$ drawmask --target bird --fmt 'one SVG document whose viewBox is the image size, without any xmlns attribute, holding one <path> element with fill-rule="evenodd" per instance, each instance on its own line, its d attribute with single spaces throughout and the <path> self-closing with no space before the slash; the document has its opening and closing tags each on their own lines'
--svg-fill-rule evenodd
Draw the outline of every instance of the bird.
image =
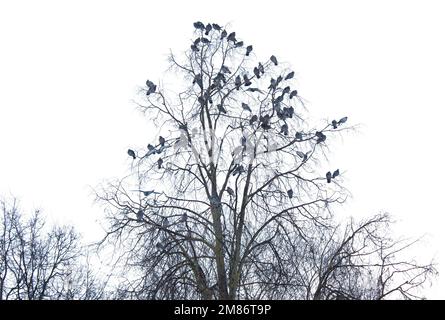
<svg viewBox="0 0 445 320">
<path fill-rule="evenodd" d="M 278 64 L 278 63 L 277 59 L 273 54 L 270 58 L 270 59 L 275 65 L 276 67 Z"/>
<path fill-rule="evenodd" d="M 156 91 L 156 87 L 157 87 L 154 83 L 149 80 L 148 81 L 147 79 L 146 84 L 148 88 L 147 92 L 146 93 L 147 96 Z"/>
<path fill-rule="evenodd" d="M 220 31 L 221 30 L 221 26 L 217 25 L 219 24 L 213 23 L 212 24 L 213 29 L 218 30 L 216 31 Z"/>
<path fill-rule="evenodd" d="M 221 68 L 221 72 L 229 74 L 232 72 L 230 70 L 227 66 L 223 65 L 222 65 Z"/>
<path fill-rule="evenodd" d="M 227 37 L 227 41 L 234 41 L 232 42 L 236 43 L 236 34 L 235 32 L 231 32 Z"/>
<path fill-rule="evenodd" d="M 159 136 L 159 142 L 162 147 L 164 146 L 165 142 L 165 138 L 161 136 Z"/>
<path fill-rule="evenodd" d="M 252 111 L 249 106 L 249 105 L 243 102 L 242 104 L 242 108 L 247 111 L 252 112 Z"/>
<path fill-rule="evenodd" d="M 181 217 L 181 222 L 186 222 L 187 220 L 187 214 L 184 212 Z"/>
<path fill-rule="evenodd" d="M 326 174 L 326 177 L 327 183 L 331 183 L 332 175 L 330 171 L 329 170 Z"/>
<path fill-rule="evenodd" d="M 235 176 L 237 174 L 243 174 L 241 173 L 245 172 L 243 165 L 238 164 L 234 170 L 233 172 L 233 176 Z"/>
<path fill-rule="evenodd" d="M 248 45 L 246 48 L 246 56 L 249 56 L 253 49 L 253 46 L 252 45 Z"/>
<path fill-rule="evenodd" d="M 326 135 L 325 135 L 321 132 L 317 131 L 315 134 L 315 135 L 317 138 L 317 143 L 320 143 L 325 141 L 326 139 Z"/>
<path fill-rule="evenodd" d="M 333 178 L 337 178 L 335 177 L 339 176 L 339 169 L 337 169 L 333 172 L 332 177 Z"/>
<path fill-rule="evenodd" d="M 260 72 L 258 68 L 256 66 L 253 70 L 255 76 L 259 79 L 261 75 L 260 76 Z"/>
<path fill-rule="evenodd" d="M 258 92 L 263 93 L 263 91 L 258 88 L 248 88 L 247 91 L 254 92 Z"/>
<path fill-rule="evenodd" d="M 234 194 L 235 194 L 233 189 L 231 187 L 227 187 L 226 190 L 230 196 L 234 196 Z"/>
<path fill-rule="evenodd" d="M 235 79 L 235 85 L 237 90 L 239 90 L 239 89 L 241 85 L 241 77 L 238 75 Z"/>
<path fill-rule="evenodd" d="M 339 121 L 338 119 L 338 124 L 342 124 L 346 123 L 347 119 L 348 119 L 348 117 L 345 117 L 341 118 Z"/>
<path fill-rule="evenodd" d="M 157 151 L 155 147 L 153 145 L 149 144 L 147 146 L 148 151 L 149 150 L 147 154 L 147 156 L 149 156 L 156 153 Z"/>
<path fill-rule="evenodd" d="M 258 116 L 257 115 L 253 115 L 249 121 L 249 124 L 252 125 L 258 120 Z"/>
<path fill-rule="evenodd" d="M 264 67 L 260 62 L 258 66 L 259 71 L 263 74 L 265 73 Z"/>
<path fill-rule="evenodd" d="M 287 192 L 289 198 L 292 198 L 293 196 L 293 190 L 291 189 L 290 188 Z"/>
<path fill-rule="evenodd" d="M 161 193 L 154 191 L 156 190 L 146 190 L 148 191 L 140 190 L 133 190 L 136 191 L 143 193 L 144 196 L 147 197 L 151 195 L 152 194 L 159 194 Z"/>
<path fill-rule="evenodd" d="M 199 37 L 194 40 L 194 45 L 198 45 L 201 40 L 201 37 Z"/>
<path fill-rule="evenodd" d="M 227 112 L 225 108 L 220 104 L 218 104 L 217 107 L 219 111 L 220 112 L 226 114 Z"/>
<path fill-rule="evenodd" d="M 307 158 L 307 155 L 304 153 L 298 150 L 296 152 L 298 156 L 304 160 Z"/>
<path fill-rule="evenodd" d="M 158 169 L 161 169 L 163 163 L 163 159 L 161 158 L 159 158 L 157 162 L 158 166 Z"/>
<path fill-rule="evenodd" d="M 221 40 L 227 36 L 227 31 L 225 30 L 224 29 L 221 33 L 221 34 L 220 38 Z"/>
<path fill-rule="evenodd" d="M 139 210 L 136 214 L 137 220 L 138 222 L 142 222 L 144 214 L 143 210 Z"/>
<path fill-rule="evenodd" d="M 288 94 L 290 92 L 290 88 L 291 87 L 287 86 L 283 89 L 282 94 L 285 95 L 283 94 Z"/>
<path fill-rule="evenodd" d="M 205 28 L 205 26 L 202 22 L 198 21 L 194 23 L 193 26 L 197 29 L 204 30 Z"/>
<path fill-rule="evenodd" d="M 293 78 L 295 73 L 293 71 L 289 73 L 288 73 L 285 78 L 285 80 L 289 80 Z"/>
<path fill-rule="evenodd" d="M 209 33 L 212 29 L 212 25 L 210 23 L 206 25 L 205 30 L 205 35 L 208 35 Z"/>
<path fill-rule="evenodd" d="M 202 37 L 201 40 L 202 43 L 206 44 L 210 43 L 210 40 L 204 37 Z"/>
<path fill-rule="evenodd" d="M 243 41 L 239 41 L 235 43 L 235 47 L 241 47 L 245 44 L 244 43 Z"/>
<path fill-rule="evenodd" d="M 250 86 L 252 83 L 246 74 L 243 75 L 244 85 L 246 86 Z"/>
<path fill-rule="evenodd" d="M 201 90 L 203 89 L 203 85 L 202 76 L 201 74 L 196 74 L 198 75 L 195 75 L 193 82 L 194 85 L 195 83 L 199 85 L 198 86 L 202 89 Z"/>
<path fill-rule="evenodd" d="M 187 131 L 188 127 L 187 128 L 187 123 L 183 124 L 181 124 L 177 127 L 181 130 Z"/>
<path fill-rule="evenodd" d="M 285 122 L 285 124 L 281 126 L 281 131 L 279 132 L 285 134 L 283 135 L 288 135 L 288 126 Z"/>
<path fill-rule="evenodd" d="M 290 94 L 289 97 L 291 99 L 294 97 L 298 95 L 298 91 L 297 90 L 293 90 Z"/>
<path fill-rule="evenodd" d="M 151 151 L 155 150 L 155 147 L 153 145 L 149 144 L 148 143 L 147 148 L 150 152 Z"/>
<path fill-rule="evenodd" d="M 162 227 L 166 228 L 167 226 L 168 228 L 169 223 L 168 218 L 164 218 L 162 222 Z"/>
<path fill-rule="evenodd" d="M 302 140 L 303 139 L 303 135 L 302 132 L 296 132 L 295 137 L 297 140 Z"/>
<path fill-rule="evenodd" d="M 193 52 L 199 52 L 199 48 L 194 44 L 193 43 L 190 47 Z"/>
<path fill-rule="evenodd" d="M 338 125 L 338 122 L 336 120 L 332 120 L 331 124 L 332 124 L 333 129 L 337 129 Z"/>
<path fill-rule="evenodd" d="M 132 149 L 128 149 L 127 152 L 128 155 L 133 158 L 134 161 L 136 159 L 136 155 L 134 151 Z"/>
</svg>

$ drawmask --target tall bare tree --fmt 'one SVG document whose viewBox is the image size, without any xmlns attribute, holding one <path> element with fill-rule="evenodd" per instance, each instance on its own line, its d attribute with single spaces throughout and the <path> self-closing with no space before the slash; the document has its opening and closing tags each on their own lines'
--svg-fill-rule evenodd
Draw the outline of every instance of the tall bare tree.
<svg viewBox="0 0 445 320">
<path fill-rule="evenodd" d="M 22 213 L 15 198 L 11 200 L 1 199 L 0 204 L 1 215 L 0 220 L 0 300 L 84 299 L 98 299 L 104 297 L 105 282 L 98 278 L 90 265 L 84 262 L 85 251 L 81 245 L 79 236 L 72 227 L 46 226 L 44 216 L 37 210 L 31 216 L 27 217 Z"/>
<path fill-rule="evenodd" d="M 346 128 L 347 117 L 342 115 L 317 126 L 308 123 L 304 101 L 295 87 L 294 72 L 274 55 L 263 59 L 256 56 L 252 46 L 224 27 L 196 21 L 190 47 L 182 56 L 170 55 L 171 72 L 176 78 L 175 88 L 166 88 L 147 79 L 140 108 L 160 130 L 161 136 L 142 148 L 128 149 L 132 163 L 130 176 L 106 185 L 97 195 L 108 205 L 109 230 L 106 239 L 120 243 L 127 266 L 133 270 L 132 277 L 118 289 L 122 297 L 161 299 L 191 298 L 222 299 L 300 298 L 305 299 L 360 298 L 383 298 L 395 290 L 405 296 L 435 270 L 431 267 L 394 261 L 392 253 L 397 254 L 397 242 L 388 241 L 379 231 L 387 222 L 387 216 L 378 216 L 357 225 L 351 222 L 340 235 L 341 226 L 336 224 L 331 210 L 345 201 L 348 192 L 341 186 L 342 174 L 339 169 L 325 167 L 329 143 Z M 394 275 L 400 273 L 409 278 L 405 284 L 399 284 Z"/>
</svg>

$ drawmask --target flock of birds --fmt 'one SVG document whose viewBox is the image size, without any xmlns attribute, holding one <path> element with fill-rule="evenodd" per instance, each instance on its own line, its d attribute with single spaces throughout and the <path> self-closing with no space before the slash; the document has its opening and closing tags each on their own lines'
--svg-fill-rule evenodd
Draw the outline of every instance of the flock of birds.
<svg viewBox="0 0 445 320">
<path fill-rule="evenodd" d="M 294 78 L 296 72 L 292 71 L 284 76 L 279 75 L 276 79 L 271 77 L 268 89 L 272 91 L 272 104 L 278 118 L 284 122 L 280 128 L 280 134 L 287 136 L 289 133 L 289 129 L 286 119 L 293 117 L 294 111 L 293 106 L 280 108 L 286 94 L 292 99 L 298 96 L 298 90 L 291 90 L 290 86 L 278 87 L 283 83 Z M 203 22 L 198 21 L 193 24 L 196 29 L 202 31 L 202 36 L 197 38 L 191 46 L 192 52 L 199 52 L 200 44 L 209 44 L 210 40 L 204 36 L 209 35 L 212 30 L 220 32 L 220 40 L 226 39 L 227 41 L 232 43 L 234 47 L 239 48 L 244 46 L 244 42 L 236 40 L 236 32 L 229 33 L 219 25 L 214 23 L 205 25 Z M 192 84 L 198 86 L 204 93 L 198 98 L 198 102 L 202 105 L 213 102 L 209 93 L 214 88 L 222 88 L 222 83 L 227 83 L 227 75 L 232 73 L 228 66 L 222 65 L 219 72 L 213 79 L 212 85 L 205 91 L 202 74 L 195 75 Z M 249 77 L 248 74 L 240 75 L 236 76 L 234 82 L 236 90 L 239 90 L 244 86 L 248 92 L 262 92 L 259 88 L 251 87 L 253 78 L 260 79 L 265 73 L 264 65 L 260 62 L 253 70 L 254 76 Z M 262 129 L 267 130 L 271 129 L 271 121 L 273 114 L 260 115 L 252 114 L 249 120 L 249 125 L 253 125 L 259 121 L 259 125 Z M 154 146 L 149 143 L 147 147 L 148 151 L 146 155 L 160 154 L 166 147 L 166 141 L 164 137 L 160 136 L 158 145 Z M 157 87 L 152 81 L 148 80 L 146 82 L 147 89 L 145 94 L 148 96 L 156 92 Z M 333 172 L 328 171 L 326 174 L 326 182 L 331 183 L 340 173 L 338 168 Z M 331 125 L 334 130 L 347 121 L 347 116 L 337 120 L 332 120 Z M 326 141 L 326 135 L 320 131 L 315 132 L 316 143 L 320 143 Z M 237 164 L 233 171 L 233 175 L 241 174 L 245 172 L 244 168 L 241 164 Z M 153 190 L 135 190 L 140 192 L 146 197 L 155 194 L 161 194 Z M 246 103 L 242 101 L 241 106 L 242 112 L 252 113 L 251 107 Z M 309 152 L 305 153 L 297 150 L 297 154 L 303 161 L 307 160 Z M 219 113 L 227 114 L 227 111 L 222 104 L 217 104 L 217 109 Z M 136 152 L 129 148 L 126 153 L 135 160 L 137 157 Z M 253 50 L 253 45 L 248 45 L 245 49 L 245 55 L 249 56 Z M 269 59 L 272 64 L 278 66 L 278 60 L 274 54 Z M 230 197 L 235 196 L 235 191 L 231 188 L 227 186 L 226 191 Z M 144 212 L 140 210 L 136 213 L 138 221 L 142 221 Z M 295 139 L 301 141 L 303 138 L 303 132 L 296 132 Z M 158 169 L 161 169 L 163 164 L 163 158 L 158 158 L 157 163 Z M 294 192 L 290 188 L 287 192 L 288 197 L 292 199 Z M 187 222 L 187 215 L 185 212 L 181 217 L 181 222 Z M 178 129 L 187 131 L 187 124 L 181 124 Z"/>
</svg>

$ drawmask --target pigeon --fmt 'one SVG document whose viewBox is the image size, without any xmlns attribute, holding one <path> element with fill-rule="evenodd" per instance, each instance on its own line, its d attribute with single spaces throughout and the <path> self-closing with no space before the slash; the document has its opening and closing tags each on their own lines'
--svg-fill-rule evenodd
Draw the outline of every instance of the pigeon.
<svg viewBox="0 0 445 320">
<path fill-rule="evenodd" d="M 342 124 L 346 123 L 346 122 L 348 118 L 349 117 L 345 117 L 341 118 L 338 122 L 338 124 Z"/>
<path fill-rule="evenodd" d="M 181 222 L 186 222 L 187 220 L 187 214 L 184 212 L 181 217 Z"/>
<path fill-rule="evenodd" d="M 253 49 L 253 47 L 254 46 L 250 45 L 246 47 L 246 56 L 249 56 Z"/>
<path fill-rule="evenodd" d="M 332 177 L 333 178 L 337 178 L 335 177 L 339 176 L 339 169 L 337 169 L 333 172 Z"/>
<path fill-rule="evenodd" d="M 252 83 L 246 74 L 243 75 L 244 85 L 246 86 L 250 86 Z"/>
<path fill-rule="evenodd" d="M 140 190 L 136 190 L 134 191 L 138 191 L 142 193 L 143 193 L 144 196 L 147 197 L 151 195 L 152 194 L 160 194 L 160 193 L 153 190 L 146 190 L 148 191 Z"/>
<path fill-rule="evenodd" d="M 253 115 L 249 121 L 249 124 L 252 125 L 258 120 L 258 116 L 257 115 Z"/>
<path fill-rule="evenodd" d="M 270 115 L 266 115 L 264 116 L 260 116 L 261 128 L 264 128 L 262 129 L 267 130 L 271 128 L 270 123 L 270 117 L 271 119 Z"/>
<path fill-rule="evenodd" d="M 317 138 L 317 143 L 320 143 L 325 141 L 326 139 L 326 135 L 325 135 L 321 132 L 317 131 L 315 134 L 315 135 Z"/>
<path fill-rule="evenodd" d="M 201 74 L 196 74 L 198 75 L 195 75 L 193 82 L 194 85 L 195 83 L 199 85 L 198 86 L 202 89 L 201 90 L 203 89 L 203 85 L 202 76 Z"/>
<path fill-rule="evenodd" d="M 297 140 L 302 140 L 303 139 L 303 135 L 302 132 L 296 132 L 295 137 Z"/>
<path fill-rule="evenodd" d="M 234 194 L 235 194 L 233 189 L 229 187 L 227 187 L 226 190 L 230 196 L 234 196 Z"/>
<path fill-rule="evenodd" d="M 293 190 L 291 189 L 290 188 L 287 192 L 289 198 L 292 198 L 293 196 Z"/>
<path fill-rule="evenodd" d="M 206 25 L 205 30 L 205 35 L 208 35 L 209 33 L 212 29 L 212 25 L 210 23 Z"/>
<path fill-rule="evenodd" d="M 163 162 L 162 158 L 159 158 L 157 162 L 158 166 L 158 169 L 161 169 Z"/>
<path fill-rule="evenodd" d="M 220 37 L 221 40 L 227 36 L 227 31 L 225 30 L 223 30 Z"/>
<path fill-rule="evenodd" d="M 206 104 L 206 100 L 201 96 L 199 96 L 198 99 L 197 99 L 200 104 L 201 106 L 202 104 L 202 106 Z"/>
<path fill-rule="evenodd" d="M 142 222 L 144 214 L 143 210 L 139 210 L 136 214 L 137 220 L 138 222 Z"/>
<path fill-rule="evenodd" d="M 201 38 L 199 37 L 194 40 L 194 45 L 198 45 L 201 40 Z"/>
<path fill-rule="evenodd" d="M 192 44 L 191 47 L 190 47 L 193 52 L 199 52 L 199 48 L 194 44 Z"/>
<path fill-rule="evenodd" d="M 245 172 L 244 167 L 241 165 L 237 165 L 233 172 L 233 176 L 235 176 L 237 174 L 241 174 Z"/>
<path fill-rule="evenodd" d="M 150 152 L 151 151 L 155 150 L 155 147 L 153 145 L 149 144 L 148 143 L 147 148 Z"/>
<path fill-rule="evenodd" d="M 241 47 L 245 44 L 244 43 L 243 41 L 239 41 L 235 43 L 235 47 Z"/>
<path fill-rule="evenodd" d="M 223 65 L 222 65 L 221 68 L 221 72 L 229 74 L 232 72 L 230 70 L 227 66 Z"/>
<path fill-rule="evenodd" d="M 237 90 L 239 90 L 239 89 L 241 85 L 241 77 L 238 75 L 235 79 L 235 85 Z"/>
<path fill-rule="evenodd" d="M 258 66 L 259 71 L 263 74 L 265 73 L 264 67 L 260 62 Z"/>
<path fill-rule="evenodd" d="M 247 91 L 252 92 L 258 92 L 263 93 L 263 91 L 258 88 L 248 88 Z"/>
<path fill-rule="evenodd" d="M 134 161 L 136 159 L 136 155 L 134 151 L 132 149 L 128 149 L 127 152 L 128 155 L 133 158 Z"/>
<path fill-rule="evenodd" d="M 159 136 L 159 142 L 162 147 L 164 146 L 165 142 L 165 138 L 161 136 Z"/>
<path fill-rule="evenodd" d="M 273 62 L 276 67 L 278 64 L 277 58 L 273 55 L 269 58 L 271 59 L 269 60 Z"/>
<path fill-rule="evenodd" d="M 326 174 L 326 177 L 327 183 L 331 183 L 332 175 L 330 171 L 329 170 Z"/>
<path fill-rule="evenodd" d="M 295 73 L 293 71 L 289 73 L 288 73 L 285 78 L 285 80 L 289 80 L 293 78 Z"/>
<path fill-rule="evenodd" d="M 198 21 L 194 23 L 193 26 L 197 29 L 204 30 L 205 28 L 205 26 L 202 22 Z"/>
<path fill-rule="evenodd" d="M 210 43 L 210 40 L 204 37 L 202 37 L 201 40 L 202 43 L 206 44 Z"/>
<path fill-rule="evenodd" d="M 288 86 L 284 88 L 282 92 L 283 96 L 285 94 L 288 94 L 290 91 L 290 87 Z"/>
<path fill-rule="evenodd" d="M 220 104 L 218 104 L 217 107 L 219 111 L 220 112 L 226 114 L 227 112 L 225 108 Z"/>
<path fill-rule="evenodd" d="M 168 218 L 164 218 L 162 222 L 162 227 L 166 228 L 170 225 L 169 224 Z"/>
<path fill-rule="evenodd" d="M 212 22 L 212 26 L 214 30 L 220 31 L 221 30 L 221 26 L 217 25 L 219 24 L 213 23 Z"/>
<path fill-rule="evenodd" d="M 336 120 L 332 120 L 332 124 L 331 122 L 333 129 L 337 129 L 338 125 L 338 122 Z"/>
<path fill-rule="evenodd" d="M 242 104 L 242 108 L 247 111 L 252 112 L 252 111 L 249 106 L 249 105 L 243 102 Z"/>
<path fill-rule="evenodd" d="M 282 125 L 281 128 L 280 133 L 283 133 L 284 135 L 288 135 L 288 125 L 286 124 Z"/>
<path fill-rule="evenodd" d="M 180 124 L 178 128 L 181 130 L 187 131 L 187 128 L 188 130 L 187 124 Z"/>
<path fill-rule="evenodd" d="M 146 84 L 148 88 L 147 92 L 146 93 L 147 96 L 156 91 L 156 87 L 157 87 L 154 83 L 149 80 L 148 81 L 147 79 Z"/>
<path fill-rule="evenodd" d="M 256 66 L 253 70 L 255 76 L 259 79 L 261 75 L 260 76 L 260 72 L 258 68 Z"/>
<path fill-rule="evenodd" d="M 236 43 L 236 34 L 235 32 L 231 32 L 227 37 L 227 41 L 234 41 L 232 42 Z"/>
<path fill-rule="evenodd" d="M 296 90 L 294 90 L 290 93 L 289 97 L 291 100 L 294 96 L 295 98 L 298 94 L 298 91 Z"/>
</svg>

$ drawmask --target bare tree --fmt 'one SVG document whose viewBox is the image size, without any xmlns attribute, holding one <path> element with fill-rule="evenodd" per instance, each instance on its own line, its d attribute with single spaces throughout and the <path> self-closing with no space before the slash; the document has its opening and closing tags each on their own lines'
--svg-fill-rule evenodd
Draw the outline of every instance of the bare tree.
<svg viewBox="0 0 445 320">
<path fill-rule="evenodd" d="M 64 299 L 96 299 L 101 298 L 104 292 L 105 284 L 94 275 L 91 267 L 80 260 L 84 254 L 78 235 L 72 227 L 62 226 L 46 227 L 44 218 L 38 209 L 28 219 L 21 213 L 17 201 L 14 199 L 10 201 L 0 200 L 1 213 L 0 222 L 0 300 L 6 300 L 10 299 L 21 300 Z"/>
<path fill-rule="evenodd" d="M 224 27 L 196 22 L 190 49 L 181 57 L 170 54 L 171 72 L 175 78 L 176 93 L 147 79 L 140 108 L 161 131 L 161 136 L 143 148 L 128 149 L 132 162 L 130 175 L 120 180 L 108 183 L 98 194 L 98 198 L 107 204 L 109 228 L 106 238 L 121 248 L 119 258 L 132 272 L 119 289 L 120 298 L 177 299 L 199 298 L 206 299 L 282 299 L 383 298 L 395 290 L 410 298 L 409 291 L 435 270 L 430 266 L 393 262 L 393 254 L 397 253 L 397 244 L 379 235 L 380 227 L 386 223 L 386 217 L 377 216 L 359 225 L 348 224 L 342 236 L 331 211 L 346 200 L 347 192 L 341 185 L 341 171 L 326 167 L 329 141 L 346 129 L 347 117 L 342 116 L 317 126 L 308 124 L 304 101 L 294 86 L 294 72 L 273 55 L 265 59 L 257 59 L 252 47 Z M 409 279 L 407 283 L 393 286 L 391 281 L 398 272 Z M 371 272 L 377 264 L 381 275 Z"/>
</svg>

